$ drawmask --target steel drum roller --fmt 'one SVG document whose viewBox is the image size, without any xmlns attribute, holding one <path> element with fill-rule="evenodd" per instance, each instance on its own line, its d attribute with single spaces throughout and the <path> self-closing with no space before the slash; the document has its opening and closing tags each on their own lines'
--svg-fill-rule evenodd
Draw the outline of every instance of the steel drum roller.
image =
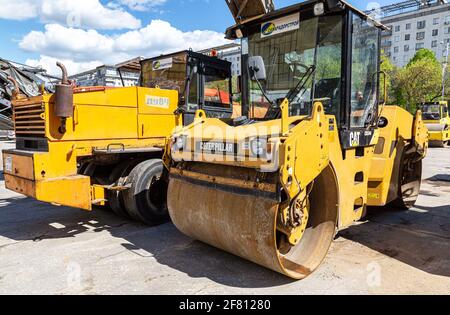
<svg viewBox="0 0 450 315">
<path fill-rule="evenodd" d="M 302 241 L 285 255 L 280 254 L 277 244 L 277 217 L 279 205 L 277 200 L 263 197 L 256 190 L 249 194 L 240 194 L 220 189 L 212 183 L 194 183 L 188 179 L 180 177 L 171 177 L 168 196 L 168 204 L 171 217 L 178 229 L 188 236 L 238 256 L 295 279 L 303 279 L 314 271 L 324 259 L 335 234 L 337 215 L 337 206 L 336 198 L 324 198 L 323 193 L 324 189 L 333 190 L 324 175 L 317 180 L 311 196 L 312 203 L 310 221 Z"/>
</svg>

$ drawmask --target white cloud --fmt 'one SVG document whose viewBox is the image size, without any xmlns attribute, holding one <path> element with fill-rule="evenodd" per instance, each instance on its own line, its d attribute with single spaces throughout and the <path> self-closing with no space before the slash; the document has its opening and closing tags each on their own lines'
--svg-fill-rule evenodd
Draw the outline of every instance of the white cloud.
<svg viewBox="0 0 450 315">
<path fill-rule="evenodd" d="M 138 56 L 152 57 L 191 48 L 194 50 L 198 50 L 228 43 L 223 34 L 217 32 L 205 30 L 199 30 L 184 32 L 174 27 L 168 22 L 160 20 L 154 20 L 144 28 L 115 35 L 105 35 L 93 30 L 86 30 L 71 28 L 55 24 L 45 25 L 45 31 L 33 31 L 26 35 L 19 43 L 21 49 L 48 57 L 81 63 L 81 68 L 93 61 L 108 64 L 114 64 Z"/>
<path fill-rule="evenodd" d="M 0 0 L 0 19 L 20 20 L 24 20 L 36 17 L 38 14 L 38 10 L 37 1 L 33 0 L 18 0 L 14 1 L 8 0 Z"/>
<path fill-rule="evenodd" d="M 12 20 L 22 20 L 34 18 L 38 18 L 45 23 L 59 23 L 65 25 L 89 29 L 107 29 L 111 30 L 118 29 L 137 29 L 141 27 L 141 21 L 120 7 L 107 7 L 101 4 L 99 0 L 12 0 L 0 0 L 0 18 Z"/>
<path fill-rule="evenodd" d="M 57 76 L 61 76 L 61 70 L 56 65 L 56 61 L 61 61 L 66 67 L 69 75 L 74 74 L 80 73 L 89 70 L 94 69 L 103 63 L 99 61 L 83 62 L 75 62 L 69 59 L 59 59 L 43 55 L 41 55 L 39 59 L 30 59 L 26 60 L 25 64 L 34 67 L 40 67 L 47 70 L 49 74 Z"/>
<path fill-rule="evenodd" d="M 168 0 L 117 0 L 120 5 L 126 6 L 131 9 L 133 10 L 140 11 L 147 11 L 159 6 L 163 5 Z"/>
</svg>

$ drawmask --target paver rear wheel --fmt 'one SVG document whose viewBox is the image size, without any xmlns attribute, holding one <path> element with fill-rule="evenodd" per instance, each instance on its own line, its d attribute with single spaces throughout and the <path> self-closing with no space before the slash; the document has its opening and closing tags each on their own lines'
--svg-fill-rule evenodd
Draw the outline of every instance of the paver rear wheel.
<svg viewBox="0 0 450 315">
<path fill-rule="evenodd" d="M 115 167 L 110 177 L 110 181 L 118 186 L 122 186 L 125 185 L 127 178 L 130 173 L 136 166 L 140 161 L 135 160 L 133 161 L 126 161 L 121 163 Z M 123 191 L 115 190 L 107 190 L 107 196 L 109 205 L 115 214 L 125 218 L 131 218 L 125 207 L 123 196 Z"/>
<path fill-rule="evenodd" d="M 129 215 L 136 220 L 152 226 L 161 224 L 169 220 L 167 205 L 167 195 L 168 183 L 163 175 L 164 169 L 163 162 L 157 158 L 139 163 L 131 172 L 125 184 L 131 187 L 123 192 L 125 206 Z"/>
</svg>

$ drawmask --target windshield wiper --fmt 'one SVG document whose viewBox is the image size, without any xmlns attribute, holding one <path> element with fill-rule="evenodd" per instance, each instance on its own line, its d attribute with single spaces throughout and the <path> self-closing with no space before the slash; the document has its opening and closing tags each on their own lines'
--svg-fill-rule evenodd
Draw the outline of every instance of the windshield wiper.
<svg viewBox="0 0 450 315">
<path fill-rule="evenodd" d="M 291 89 L 284 98 L 280 99 L 274 104 L 269 109 L 267 113 L 265 118 L 270 120 L 277 119 L 281 117 L 281 109 L 280 105 L 286 98 L 289 102 L 289 105 L 297 98 L 300 93 L 304 90 L 307 83 L 316 70 L 316 65 L 311 65 L 300 79 L 296 86 Z"/>
<path fill-rule="evenodd" d="M 300 79 L 297 85 L 289 91 L 285 98 L 286 99 L 288 99 L 289 103 L 292 103 L 299 94 L 304 90 L 305 86 L 311 77 L 314 73 L 316 69 L 316 65 L 311 65 Z"/>
</svg>

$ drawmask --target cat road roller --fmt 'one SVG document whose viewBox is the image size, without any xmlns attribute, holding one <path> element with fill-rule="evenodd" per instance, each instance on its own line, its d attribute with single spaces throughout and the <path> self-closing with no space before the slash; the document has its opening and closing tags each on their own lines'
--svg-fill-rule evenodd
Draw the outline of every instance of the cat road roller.
<svg viewBox="0 0 450 315">
<path fill-rule="evenodd" d="M 437 102 L 425 103 L 421 105 L 421 108 L 423 115 L 424 122 L 429 130 L 430 142 L 430 146 L 437 147 L 445 147 L 445 143 L 446 144 L 450 145 L 450 119 L 448 107 L 448 102 L 443 101 Z"/>
<path fill-rule="evenodd" d="M 210 119 L 199 109 L 193 123 L 173 134 L 169 142 L 170 170 L 168 205 L 170 216 L 179 230 L 191 237 L 295 279 L 302 279 L 311 274 L 324 259 L 337 231 L 347 227 L 364 216 L 368 206 L 408 209 L 414 205 L 419 194 L 422 172 L 422 160 L 426 154 L 428 135 L 419 111 L 414 117 L 398 106 L 385 106 L 379 98 L 379 83 L 384 77 L 380 71 L 380 36 L 385 27 L 343 1 L 309 1 L 278 10 L 264 12 L 263 2 L 259 14 L 241 8 L 249 2 L 227 0 L 238 23 L 227 30 L 227 37 L 233 40 L 240 39 L 242 44 L 242 74 L 240 87 L 244 117 L 233 119 Z"/>
<path fill-rule="evenodd" d="M 166 202 L 167 176 L 164 176 L 162 159 L 167 140 L 175 127 L 193 121 L 195 112 L 200 104 L 211 117 L 232 117 L 231 96 L 218 98 L 204 92 L 213 89 L 219 90 L 221 94 L 230 94 L 231 84 L 231 63 L 189 51 L 172 54 L 142 61 L 141 87 L 110 88 L 106 87 L 73 87 L 70 83 L 63 65 L 63 81 L 56 86 L 56 93 L 30 98 L 17 95 L 13 103 L 16 137 L 16 149 L 3 151 L 6 188 L 41 201 L 90 211 L 96 207 L 108 207 L 118 214 L 151 225 L 164 222 L 168 217 Z"/>
</svg>

